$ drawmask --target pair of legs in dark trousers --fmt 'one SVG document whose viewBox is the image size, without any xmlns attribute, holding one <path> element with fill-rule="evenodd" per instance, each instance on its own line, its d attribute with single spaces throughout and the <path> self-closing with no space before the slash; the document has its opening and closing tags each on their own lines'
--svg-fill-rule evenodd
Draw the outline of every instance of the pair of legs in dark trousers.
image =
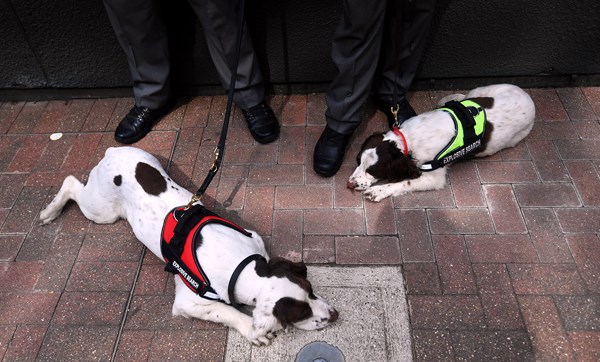
<svg viewBox="0 0 600 362">
<path fill-rule="evenodd" d="M 164 106 L 171 97 L 170 66 L 169 46 L 165 26 L 156 0 L 104 0 L 107 13 L 119 42 L 125 52 L 131 74 L 136 105 L 153 109 Z M 223 86 L 228 89 L 230 80 L 230 66 L 235 55 L 238 21 L 231 0 L 188 0 L 201 22 L 206 36 L 208 47 Z M 234 101 L 242 108 L 249 108 L 263 101 L 264 95 L 263 81 L 249 35 L 244 32 L 234 96 Z"/>
<path fill-rule="evenodd" d="M 389 105 L 395 100 L 403 99 L 413 80 L 425 46 L 434 10 L 435 0 L 396 0 L 382 1 L 344 0 L 343 16 L 334 35 L 332 47 L 332 58 L 339 72 L 328 89 L 326 99 L 328 108 L 326 112 L 327 126 L 339 133 L 346 134 L 352 133 L 362 120 L 365 101 L 372 90 L 378 99 Z"/>
<path fill-rule="evenodd" d="M 397 119 L 401 121 L 415 115 L 411 106 L 406 102 L 405 95 L 413 80 L 425 45 L 434 10 L 435 0 L 382 0 L 378 1 L 352 0 L 344 0 L 343 16 L 334 35 L 332 46 L 332 59 L 338 70 L 338 74 L 332 82 L 326 94 L 327 109 L 325 114 L 327 125 L 315 147 L 313 161 L 314 170 L 320 175 L 328 177 L 334 175 L 341 167 L 346 147 L 353 132 L 360 123 L 364 115 L 364 107 L 369 94 L 373 91 L 378 102 L 388 117 L 388 122 L 393 125 L 395 120 L 390 110 L 392 104 L 401 106 Z"/>
</svg>

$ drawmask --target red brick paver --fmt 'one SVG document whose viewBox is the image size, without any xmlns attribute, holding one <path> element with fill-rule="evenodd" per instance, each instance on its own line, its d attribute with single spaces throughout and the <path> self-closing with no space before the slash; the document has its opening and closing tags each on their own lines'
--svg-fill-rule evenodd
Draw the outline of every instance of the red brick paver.
<svg viewBox="0 0 600 362">
<path fill-rule="evenodd" d="M 281 138 L 270 145 L 258 145 L 249 135 L 240 112 L 234 112 L 223 167 L 206 193 L 205 204 L 235 221 L 262 234 L 270 254 L 318 265 L 401 265 L 406 281 L 414 358 L 418 361 L 494 360 L 511 361 L 596 361 L 600 359 L 600 112 L 600 88 L 529 89 L 537 108 L 536 123 L 530 135 L 516 147 L 488 157 L 454 165 L 448 175 L 448 186 L 441 190 L 403 195 L 374 204 L 346 188 L 346 182 L 355 165 L 354 155 L 368 134 L 385 128 L 385 119 L 377 112 L 355 133 L 340 172 L 333 178 L 321 178 L 312 171 L 312 151 L 324 124 L 325 94 L 275 96 L 270 99 L 282 125 Z M 85 219 L 75 204 L 68 204 L 60 218 L 45 227 L 38 224 L 38 212 L 48 203 L 66 175 L 73 174 L 83 180 L 108 147 L 116 146 L 112 133 L 133 102 L 131 98 L 0 102 L 0 360 L 110 360 L 113 355 L 117 361 L 176 360 L 223 360 L 228 329 L 212 323 L 171 317 L 174 285 L 159 259 L 144 250 L 125 222 L 98 226 Z M 135 145 L 156 155 L 177 182 L 193 191 L 203 179 L 212 160 L 212 151 L 220 130 L 226 100 L 225 96 L 181 98 L 177 109 L 163 119 L 145 139 Z M 414 92 L 408 97 L 419 112 L 429 110 L 444 92 Z M 49 134 L 62 131 L 63 138 L 51 142 Z"/>
</svg>

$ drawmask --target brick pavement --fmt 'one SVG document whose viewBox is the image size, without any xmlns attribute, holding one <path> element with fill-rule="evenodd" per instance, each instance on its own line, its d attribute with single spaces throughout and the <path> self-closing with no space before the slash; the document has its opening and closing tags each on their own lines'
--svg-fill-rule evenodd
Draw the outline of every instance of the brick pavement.
<svg viewBox="0 0 600 362">
<path fill-rule="evenodd" d="M 537 121 L 529 137 L 516 147 L 484 159 L 456 164 L 449 173 L 450 185 L 442 190 L 418 193 L 371 203 L 345 188 L 360 142 L 373 131 L 385 129 L 383 116 L 370 110 L 353 141 L 341 171 L 333 178 L 323 179 L 312 172 L 312 150 L 324 123 L 324 94 L 276 96 L 270 100 L 283 125 L 281 139 L 270 145 L 255 145 L 237 111 L 229 135 L 223 169 L 210 186 L 205 203 L 216 211 L 263 235 L 270 253 L 313 264 L 366 265 L 402 265 L 406 282 L 415 360 L 419 361 L 486 360 L 600 361 L 600 88 L 529 89 L 537 107 Z M 161 261 L 145 251 L 124 222 L 97 226 L 87 221 L 72 203 L 54 223 L 40 228 L 37 221 L 39 210 L 50 201 L 66 174 L 84 178 L 108 146 L 114 146 L 113 129 L 132 104 L 132 99 L 83 99 L 0 103 L 0 359 L 5 361 L 48 360 L 72 361 L 97 360 L 223 360 L 228 330 L 216 324 L 170 317 L 174 281 L 163 271 Z M 194 191 L 207 172 L 225 108 L 225 96 L 181 98 L 179 107 L 156 126 L 137 146 L 156 155 L 177 182 Z M 445 92 L 414 92 L 410 98 L 418 112 L 428 110 Z M 51 142 L 49 134 L 62 131 L 63 138 Z"/>
</svg>

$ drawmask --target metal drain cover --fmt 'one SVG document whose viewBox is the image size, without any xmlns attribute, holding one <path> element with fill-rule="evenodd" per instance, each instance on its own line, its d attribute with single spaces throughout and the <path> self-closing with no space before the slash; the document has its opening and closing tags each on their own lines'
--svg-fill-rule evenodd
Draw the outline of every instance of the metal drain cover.
<svg viewBox="0 0 600 362">
<path fill-rule="evenodd" d="M 313 342 L 304 346 L 299 352 L 296 357 L 295 362 L 345 362 L 344 356 L 340 350 L 336 347 L 327 343 L 323 342 Z"/>
</svg>

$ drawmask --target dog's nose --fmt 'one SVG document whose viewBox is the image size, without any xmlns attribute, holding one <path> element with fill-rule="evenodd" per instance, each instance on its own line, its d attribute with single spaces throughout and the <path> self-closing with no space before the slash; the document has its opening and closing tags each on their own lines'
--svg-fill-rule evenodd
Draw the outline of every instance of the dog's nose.
<svg viewBox="0 0 600 362">
<path fill-rule="evenodd" d="M 330 317 L 328 321 L 328 322 L 332 323 L 336 321 L 338 319 L 339 315 L 338 311 L 334 309 L 330 313 Z"/>
<path fill-rule="evenodd" d="M 347 187 L 348 189 L 352 189 L 352 190 L 356 188 L 356 184 L 352 181 L 349 180 L 347 183 Z"/>
</svg>

